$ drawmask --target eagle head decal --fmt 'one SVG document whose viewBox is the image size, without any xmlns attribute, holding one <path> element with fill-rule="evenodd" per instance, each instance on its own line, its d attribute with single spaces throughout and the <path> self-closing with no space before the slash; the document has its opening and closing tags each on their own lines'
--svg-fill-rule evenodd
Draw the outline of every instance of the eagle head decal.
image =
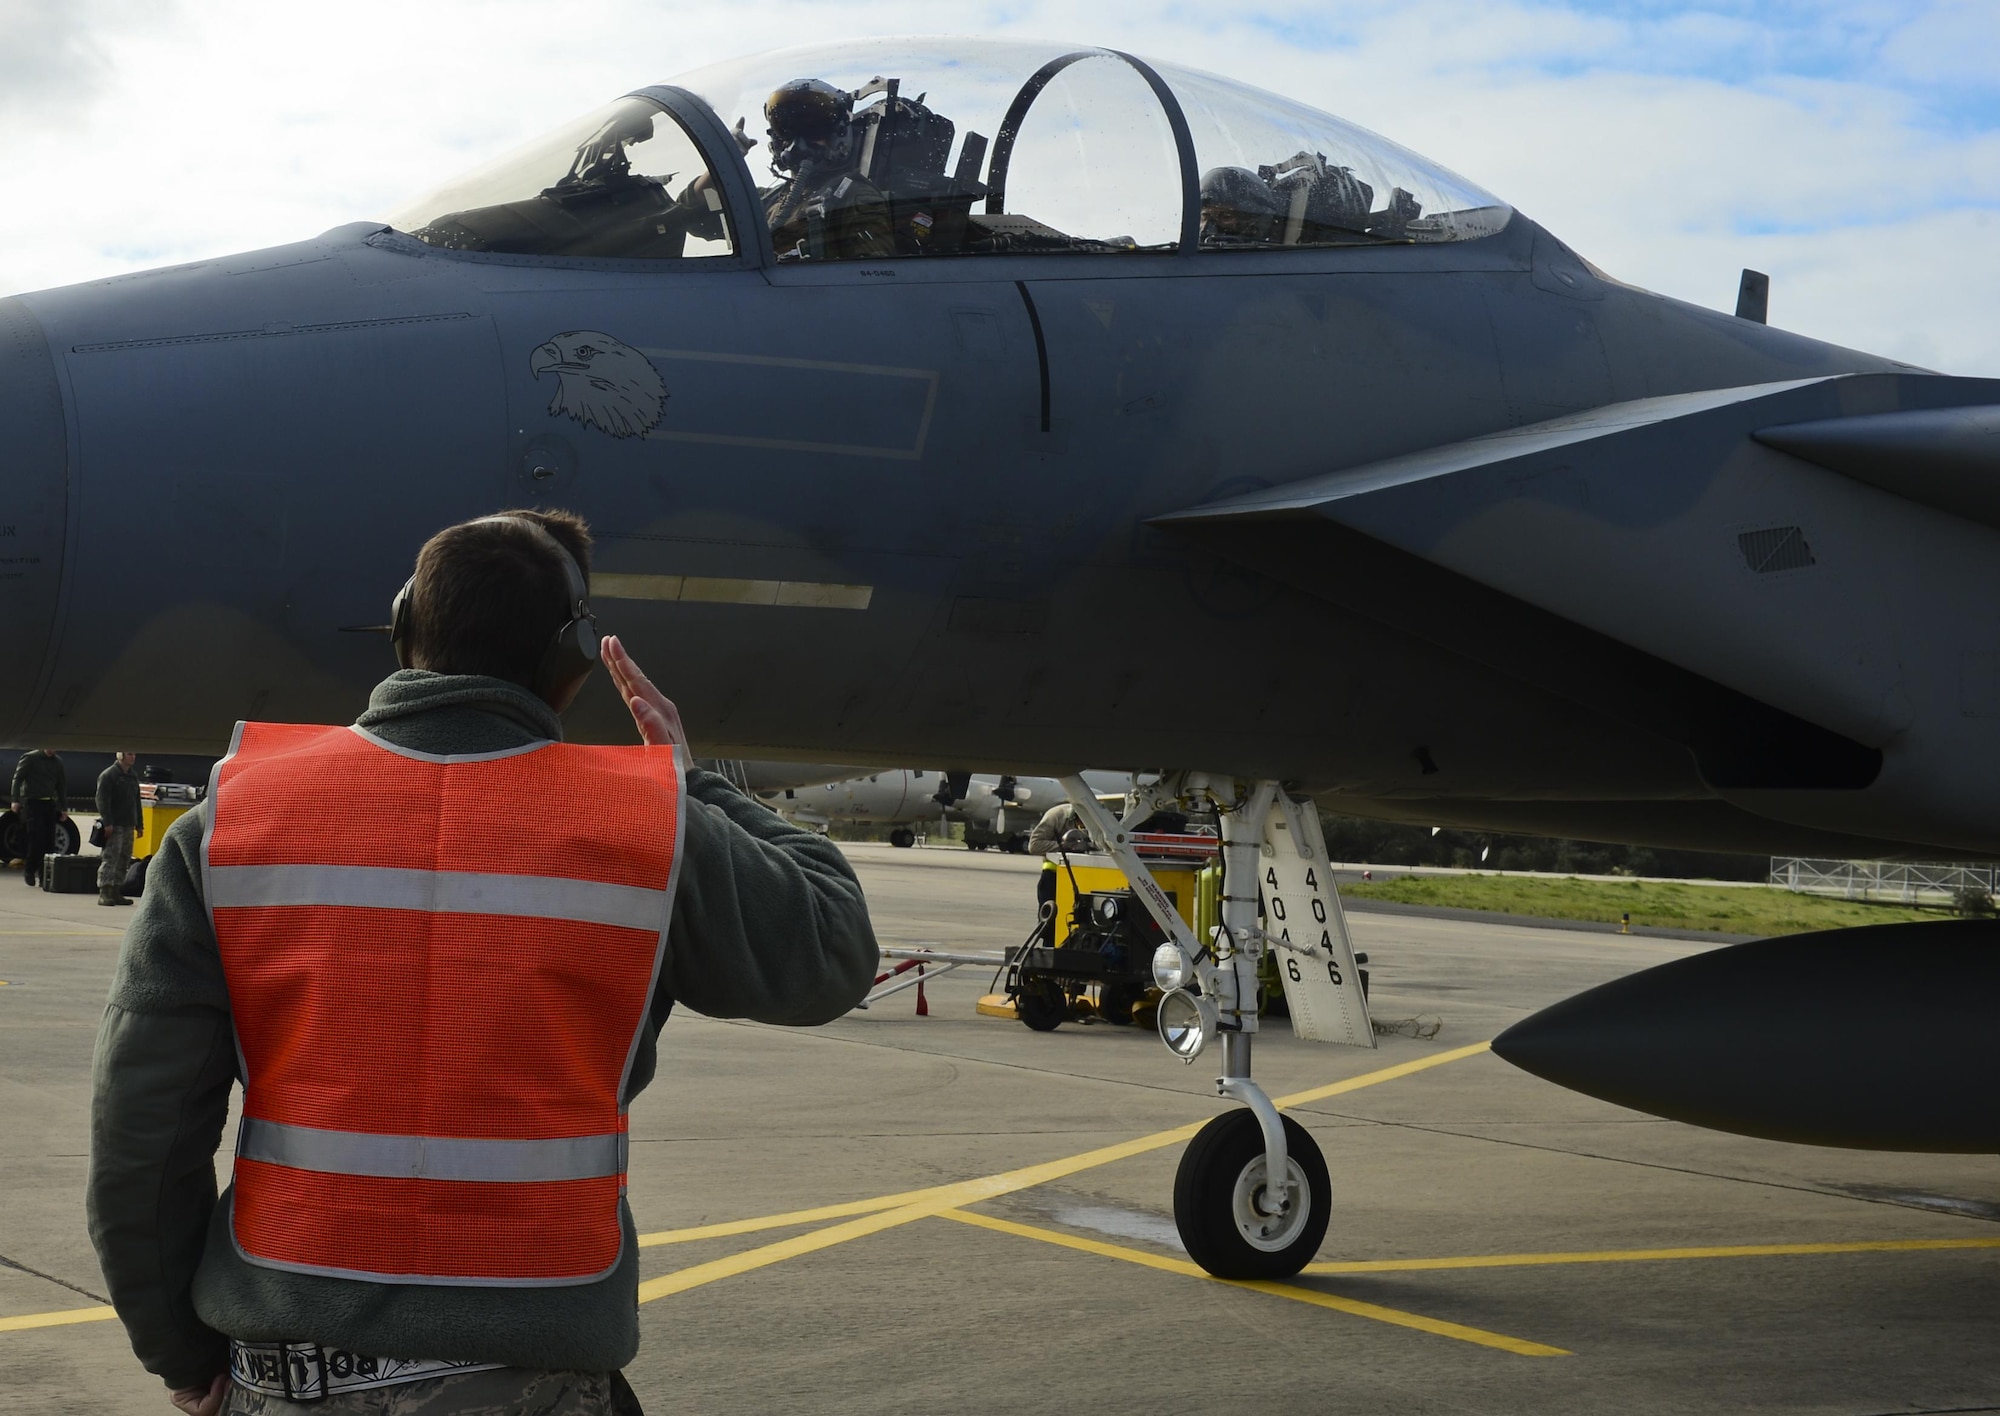
<svg viewBox="0 0 2000 1416">
<path fill-rule="evenodd" d="M 560 333 L 531 351 L 530 369 L 535 378 L 551 372 L 558 383 L 547 409 L 551 416 L 563 414 L 586 426 L 597 428 L 616 438 L 640 436 L 651 430 L 661 418 L 668 393 L 658 372 L 642 353 L 608 334 L 590 329 Z"/>
</svg>

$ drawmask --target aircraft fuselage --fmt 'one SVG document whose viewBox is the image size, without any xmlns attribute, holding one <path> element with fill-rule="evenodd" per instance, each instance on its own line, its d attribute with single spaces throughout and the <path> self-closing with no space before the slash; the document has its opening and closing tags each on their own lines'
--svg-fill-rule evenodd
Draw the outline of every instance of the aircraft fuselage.
<svg viewBox="0 0 2000 1416">
<path fill-rule="evenodd" d="M 236 718 L 347 721 L 392 662 L 378 626 L 420 543 L 442 525 L 507 506 L 569 506 L 594 526 L 598 611 L 678 701 L 704 753 L 1049 772 L 1078 763 L 1191 764 L 1363 799 L 1702 803 L 1712 796 L 1686 746 L 1198 549 L 1148 518 L 1339 469 L 1634 398 L 1905 367 L 1672 301 L 1601 278 L 1521 215 L 1497 236 L 1430 246 L 739 266 L 464 256 L 364 223 L 288 247 L 0 301 L 0 423 L 13 453 L 2 496 L 0 740 L 82 748 L 217 752 Z M 1826 567 L 1813 603 L 1891 634 L 1896 621 L 1965 610 L 1934 599 L 1992 562 L 1994 532 L 1970 525 L 1909 555 L 1947 558 L 1964 574 L 1899 575 L 1894 566 Z M 667 393 L 657 424 L 637 433 L 565 404 L 555 340 L 598 332 L 645 356 Z M 1904 728 L 1880 665 L 1782 706 L 1876 746 Z M 608 684 L 595 683 L 571 713 L 577 737 L 622 740 L 630 730 Z"/>
</svg>

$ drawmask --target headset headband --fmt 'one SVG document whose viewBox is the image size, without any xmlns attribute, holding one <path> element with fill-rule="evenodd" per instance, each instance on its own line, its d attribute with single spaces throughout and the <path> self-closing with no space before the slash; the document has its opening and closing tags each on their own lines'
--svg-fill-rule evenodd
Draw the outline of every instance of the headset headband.
<svg viewBox="0 0 2000 1416">
<path fill-rule="evenodd" d="M 548 551 L 562 567 L 566 586 L 565 605 L 566 619 L 548 645 L 537 668 L 534 692 L 553 703 L 561 701 L 598 663 L 601 651 L 600 637 L 588 597 L 587 582 L 574 556 L 537 520 L 521 514 L 503 513 L 482 517 L 465 524 L 508 523 L 522 527 Z M 409 668 L 414 574 L 396 596 L 392 609 L 391 637 L 399 668 Z"/>
</svg>

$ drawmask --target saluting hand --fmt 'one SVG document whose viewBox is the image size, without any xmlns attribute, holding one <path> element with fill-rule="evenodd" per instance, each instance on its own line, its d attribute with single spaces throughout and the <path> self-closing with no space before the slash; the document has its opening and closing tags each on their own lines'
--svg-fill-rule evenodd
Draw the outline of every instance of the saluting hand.
<svg viewBox="0 0 2000 1416">
<path fill-rule="evenodd" d="M 678 709 L 648 678 L 615 635 L 603 639 L 602 657 L 632 716 L 643 742 L 649 745 L 687 745 L 687 740 Z"/>
</svg>

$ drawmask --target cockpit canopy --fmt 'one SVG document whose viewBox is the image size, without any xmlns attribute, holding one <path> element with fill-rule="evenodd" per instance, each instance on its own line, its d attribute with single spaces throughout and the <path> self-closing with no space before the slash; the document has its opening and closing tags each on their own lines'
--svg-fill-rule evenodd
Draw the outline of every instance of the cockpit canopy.
<svg viewBox="0 0 2000 1416">
<path fill-rule="evenodd" d="M 772 259 L 794 261 L 1043 253 L 1226 252 L 1431 243 L 1475 239 L 1500 231 L 1512 212 L 1495 198 L 1414 153 L 1338 118 L 1222 77 L 1107 50 L 984 40 L 874 40 L 780 51 L 708 67 L 626 97 L 409 204 L 391 224 L 436 247 L 503 254 L 653 260 L 737 255 L 754 204 Z"/>
</svg>

